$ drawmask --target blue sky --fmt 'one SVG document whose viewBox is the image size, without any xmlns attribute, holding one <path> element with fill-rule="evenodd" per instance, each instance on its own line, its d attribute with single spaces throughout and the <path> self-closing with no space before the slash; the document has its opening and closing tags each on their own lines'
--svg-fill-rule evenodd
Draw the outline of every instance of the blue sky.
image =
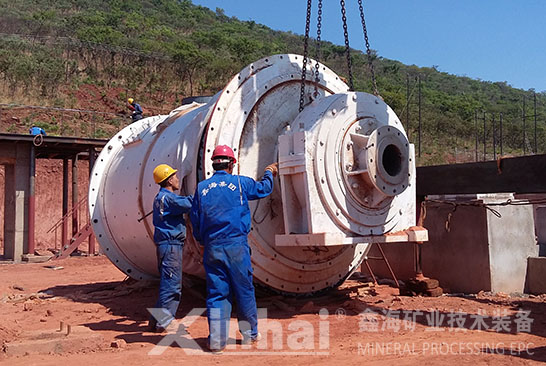
<svg viewBox="0 0 546 366">
<path fill-rule="evenodd" d="M 419 66 L 437 66 L 440 71 L 488 81 L 504 81 L 517 88 L 546 91 L 546 0 L 363 0 L 370 43 L 380 56 Z M 224 9 L 226 15 L 236 17 L 241 20 L 252 20 L 274 29 L 303 34 L 305 25 L 306 0 L 191 0 L 195 4 L 205 6 L 214 10 L 218 7 Z M 323 0 L 323 15 L 322 38 L 337 44 L 344 44 L 339 0 Z M 365 50 L 357 0 L 346 0 L 351 48 Z M 316 7 L 319 0 L 313 0 L 313 8 L 311 35 L 316 36 Z"/>
</svg>

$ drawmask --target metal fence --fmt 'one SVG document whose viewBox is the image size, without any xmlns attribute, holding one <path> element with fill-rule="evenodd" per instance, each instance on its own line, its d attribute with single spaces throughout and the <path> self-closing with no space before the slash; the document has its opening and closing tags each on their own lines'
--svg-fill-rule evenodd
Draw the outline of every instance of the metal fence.
<svg viewBox="0 0 546 366">
<path fill-rule="evenodd" d="M 410 75 L 407 75 L 406 104 L 401 111 L 396 111 L 405 125 L 410 141 L 415 144 L 417 161 L 419 165 L 428 165 L 432 163 L 427 158 L 424 153 L 427 143 L 435 142 L 449 158 L 443 157 L 446 163 L 455 163 L 494 160 L 502 156 L 520 156 L 546 153 L 546 116 L 540 114 L 537 110 L 537 96 L 535 92 L 523 92 L 519 110 L 520 116 L 515 117 L 513 112 L 508 115 L 503 112 L 484 110 L 475 110 L 472 119 L 466 119 L 464 134 L 459 131 L 436 131 L 430 126 L 431 120 L 425 121 L 423 116 L 427 108 L 424 104 L 424 98 L 422 92 L 423 81 L 420 76 L 415 76 L 415 86 L 410 89 Z M 410 117 L 410 110 L 412 106 L 415 116 Z M 440 163 L 436 159 L 433 163 Z M 424 126 L 429 123 L 428 128 Z"/>
</svg>

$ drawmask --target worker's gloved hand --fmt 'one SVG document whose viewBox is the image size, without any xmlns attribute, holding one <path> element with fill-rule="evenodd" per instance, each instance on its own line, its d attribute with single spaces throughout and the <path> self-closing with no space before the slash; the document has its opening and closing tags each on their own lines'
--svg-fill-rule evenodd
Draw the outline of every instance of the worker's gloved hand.
<svg viewBox="0 0 546 366">
<path fill-rule="evenodd" d="M 276 162 L 269 165 L 265 168 L 265 171 L 269 171 L 273 174 L 274 178 L 277 174 L 278 172 L 278 163 Z"/>
</svg>

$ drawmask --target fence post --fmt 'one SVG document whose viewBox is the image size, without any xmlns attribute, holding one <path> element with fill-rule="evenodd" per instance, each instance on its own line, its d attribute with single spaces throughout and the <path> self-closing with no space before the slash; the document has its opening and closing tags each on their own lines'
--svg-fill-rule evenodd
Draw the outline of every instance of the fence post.
<svg viewBox="0 0 546 366">
<path fill-rule="evenodd" d="M 500 115 L 499 130 L 500 154 L 502 158 L 503 155 L 503 130 L 502 132 L 503 124 L 503 114 L 501 111 Z"/>
<path fill-rule="evenodd" d="M 491 116 L 491 124 L 493 131 L 493 160 L 497 160 L 497 140 L 495 136 L 495 116 L 493 113 Z"/>
<path fill-rule="evenodd" d="M 410 133 L 410 122 L 409 118 L 410 98 L 410 87 L 409 74 L 407 74 L 406 87 L 406 130 L 408 139 L 409 141 Z"/>
<path fill-rule="evenodd" d="M 538 154 L 537 141 L 537 109 L 536 92 L 534 92 L 534 153 L 537 154 Z"/>
<path fill-rule="evenodd" d="M 479 111 L 475 110 L 475 150 L 475 160 L 477 163 L 478 159 L 478 139 L 479 141 L 478 133 L 479 135 L 478 128 L 478 112 Z"/>
<path fill-rule="evenodd" d="M 483 160 L 485 161 L 487 160 L 486 155 L 486 113 L 487 112 L 483 111 Z"/>
<path fill-rule="evenodd" d="M 525 100 L 525 94 L 523 97 L 523 108 L 522 113 L 523 131 L 523 155 L 526 155 L 526 125 Z"/>
<path fill-rule="evenodd" d="M 418 78 L 418 92 L 419 98 L 418 96 L 419 106 L 419 113 L 418 142 L 418 156 L 421 157 L 421 146 L 422 126 L 422 114 L 421 93 L 421 78 L 419 73 Z"/>
</svg>

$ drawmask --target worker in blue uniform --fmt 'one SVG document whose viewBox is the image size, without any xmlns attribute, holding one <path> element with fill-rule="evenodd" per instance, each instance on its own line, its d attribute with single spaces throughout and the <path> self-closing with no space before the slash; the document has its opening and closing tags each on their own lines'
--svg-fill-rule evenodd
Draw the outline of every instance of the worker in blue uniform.
<svg viewBox="0 0 546 366">
<path fill-rule="evenodd" d="M 158 268 L 160 276 L 159 295 L 155 308 L 161 309 L 161 316 L 152 318 L 150 322 L 150 330 L 160 332 L 165 331 L 174 318 L 180 302 L 181 292 L 183 247 L 186 234 L 185 222 L 182 214 L 190 212 L 193 196 L 181 196 L 173 192 L 180 190 L 180 182 L 176 174 L 177 170 L 165 164 L 160 164 L 153 171 L 154 181 L 160 185 L 160 189 L 154 200 L 153 207 L 154 241 L 156 245 Z"/>
<path fill-rule="evenodd" d="M 212 158 L 215 172 L 212 177 L 199 183 L 196 190 L 190 215 L 194 236 L 204 247 L 204 262 L 207 284 L 207 314 L 209 326 L 209 349 L 215 353 L 221 353 L 227 344 L 233 299 L 237 304 L 237 316 L 239 323 L 239 330 L 243 337 L 243 343 L 248 344 L 259 339 L 256 301 L 253 283 L 250 250 L 247 239 L 251 226 L 248 201 L 267 197 L 273 191 L 273 178 L 277 173 L 277 162 L 266 167 L 263 178 L 258 182 L 247 176 L 232 175 L 234 165 L 236 161 L 233 151 L 229 146 L 221 145 L 215 148 Z"/>
<path fill-rule="evenodd" d="M 44 129 L 40 127 L 36 126 L 32 126 L 29 130 L 29 134 L 36 136 L 37 135 L 41 135 L 45 136 L 47 135 Z"/>
<path fill-rule="evenodd" d="M 138 103 L 135 102 L 133 98 L 128 98 L 127 103 L 128 101 L 128 107 L 132 112 L 131 116 L 132 120 L 132 122 L 135 122 L 143 118 L 143 111 L 141 107 Z"/>
</svg>

